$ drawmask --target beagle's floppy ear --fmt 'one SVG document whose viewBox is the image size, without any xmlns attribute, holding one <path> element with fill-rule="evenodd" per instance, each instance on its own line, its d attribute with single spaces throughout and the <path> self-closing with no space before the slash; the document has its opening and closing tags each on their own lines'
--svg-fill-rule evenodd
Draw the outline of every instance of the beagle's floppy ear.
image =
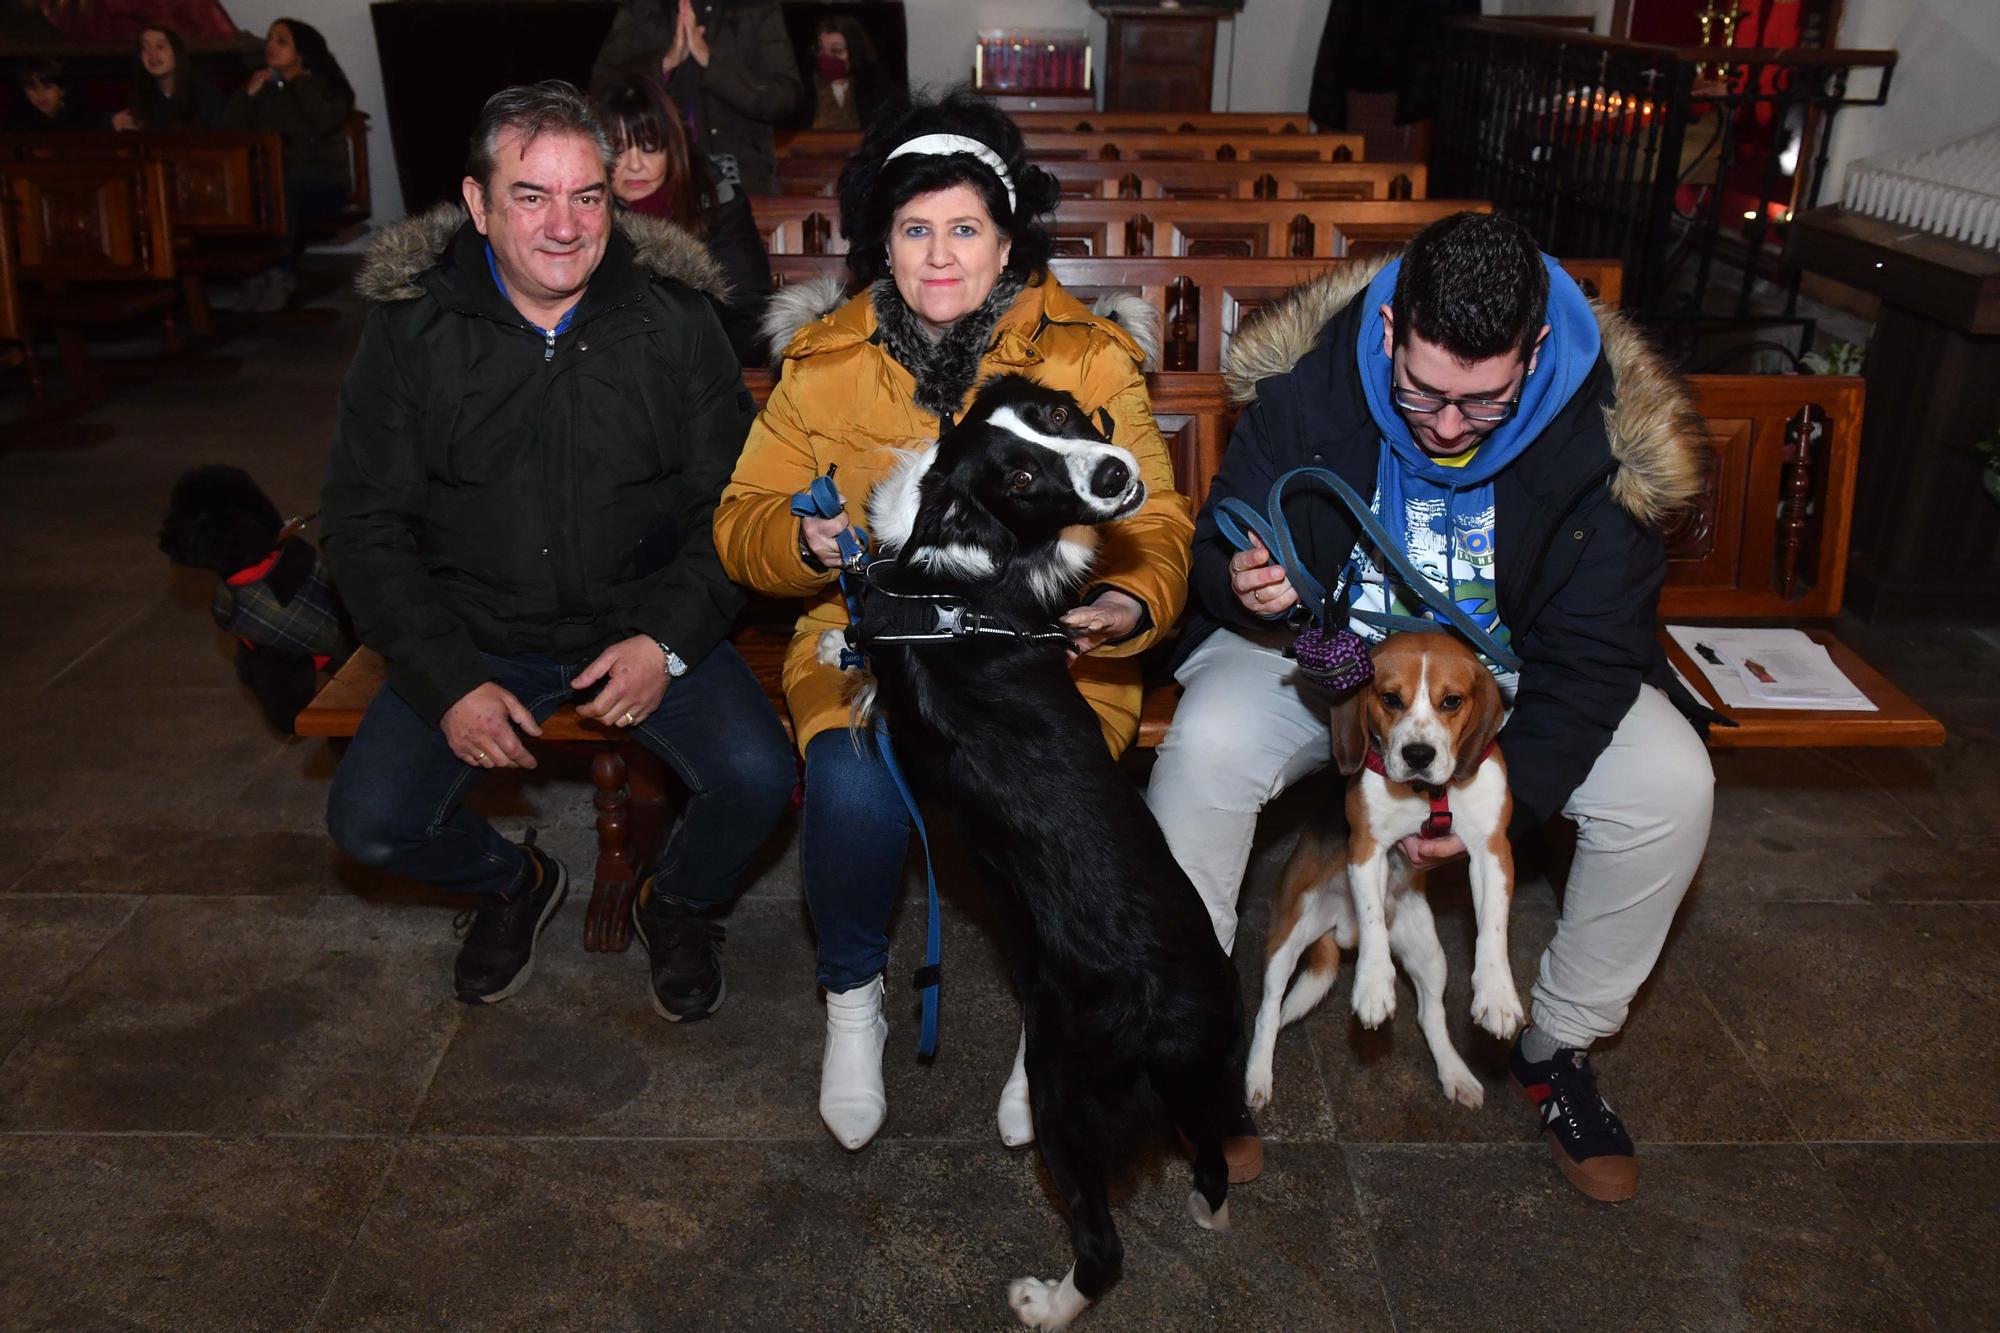
<svg viewBox="0 0 2000 1333">
<path fill-rule="evenodd" d="M 1369 746 L 1367 731 L 1368 706 L 1374 692 L 1374 684 L 1368 683 L 1351 690 L 1336 701 L 1330 715 L 1330 735 L 1333 760 L 1342 777 L 1351 777 L 1363 768 Z"/>
<path fill-rule="evenodd" d="M 1100 433 L 1107 442 L 1112 441 L 1114 433 L 1114 421 L 1107 409 L 1100 407 L 1096 412 L 1093 419 Z"/>
<path fill-rule="evenodd" d="M 1471 777 L 1479 766 L 1488 748 L 1493 742 L 1504 720 L 1504 704 L 1499 687 L 1492 674 L 1481 665 L 1475 672 L 1474 684 L 1466 706 L 1467 715 L 1459 734 L 1455 757 L 1454 781 L 1463 781 Z"/>
</svg>

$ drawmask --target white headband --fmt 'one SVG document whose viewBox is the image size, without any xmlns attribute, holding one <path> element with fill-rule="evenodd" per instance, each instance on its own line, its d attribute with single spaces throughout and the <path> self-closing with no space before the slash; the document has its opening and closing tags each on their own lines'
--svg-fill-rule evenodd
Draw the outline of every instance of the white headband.
<svg viewBox="0 0 2000 1333">
<path fill-rule="evenodd" d="M 1010 214 L 1017 208 L 1015 187 L 1002 158 L 988 146 L 968 137 L 953 134 L 937 133 L 920 136 L 904 142 L 889 153 L 885 161 L 906 155 L 939 155 L 966 154 L 972 156 L 994 172 L 1006 192 Z"/>
</svg>

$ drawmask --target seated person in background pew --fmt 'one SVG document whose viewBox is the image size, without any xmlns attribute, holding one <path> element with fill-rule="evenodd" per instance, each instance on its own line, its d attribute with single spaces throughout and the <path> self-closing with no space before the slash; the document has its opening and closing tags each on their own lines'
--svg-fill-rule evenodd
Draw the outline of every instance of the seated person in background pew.
<svg viewBox="0 0 2000 1333">
<path fill-rule="evenodd" d="M 92 131 L 104 128 L 103 119 L 89 110 L 71 88 L 62 63 L 57 59 L 29 57 L 16 67 L 15 73 L 18 95 L 7 128 L 16 132 L 61 131 Z"/>
<path fill-rule="evenodd" d="M 742 365 L 761 365 L 765 359 L 759 323 L 772 287 L 770 263 L 747 195 L 734 186 L 717 183 L 704 156 L 691 150 L 681 117 L 657 79 L 643 73 L 617 77 L 594 91 L 590 102 L 617 155 L 611 186 L 618 208 L 672 221 L 701 237 L 721 267 L 730 292 L 718 311 Z"/>
<path fill-rule="evenodd" d="M 460 802 L 484 770 L 536 766 L 525 742 L 560 705 L 576 700 L 580 716 L 629 731 L 674 770 L 689 792 L 681 821 L 641 883 L 633 918 L 649 957 L 654 1008 L 669 1021 L 703 1019 L 723 1002 L 719 923 L 741 871 L 782 814 L 796 779 L 789 744 L 756 677 L 725 638 L 743 596 L 721 571 L 710 520 L 754 411 L 704 288 L 719 276 L 700 244 L 666 222 L 629 216 L 613 225 L 610 146 L 578 91 L 551 81 L 495 94 L 476 125 L 463 193 L 470 216 L 445 206 L 384 232 L 358 283 L 374 302 L 343 388 L 322 506 L 323 545 L 361 639 L 387 659 L 388 683 L 372 703 L 331 785 L 327 824 L 341 850 L 367 864 L 482 900 L 455 965 L 457 996 L 472 1004 L 506 999 L 527 980 L 538 939 L 567 888 L 563 864 L 532 845 L 514 845 Z"/>
<path fill-rule="evenodd" d="M 221 122 L 222 102 L 214 89 L 197 75 L 182 37 L 173 29 L 155 25 L 142 29 L 136 40 L 136 70 L 132 95 L 127 107 L 113 115 L 112 128 L 122 131 L 163 131 L 213 129 Z"/>
<path fill-rule="evenodd" d="M 1301 680 L 1284 651 L 1306 608 L 1261 544 L 1238 553 L 1217 529 L 1214 507 L 1234 495 L 1261 509 L 1276 476 L 1305 464 L 1332 469 L 1365 496 L 1415 564 L 1523 662 L 1518 676 L 1493 668 L 1512 712 L 1498 739 L 1511 777 L 1516 841 L 1559 812 L 1579 826 L 1559 927 L 1533 986 L 1531 1022 L 1513 1048 L 1511 1072 L 1537 1103 L 1557 1162 L 1585 1194 L 1607 1200 L 1631 1197 L 1638 1173 L 1630 1137 L 1596 1089 L 1589 1047 L 1620 1029 L 1705 850 L 1712 808 L 1712 773 L 1702 740 L 1666 695 L 1672 678 L 1655 641 L 1656 608 L 1667 565 L 1661 524 L 1696 494 L 1706 437 L 1683 388 L 1619 315 L 1594 307 L 1515 222 L 1466 212 L 1429 225 L 1398 260 L 1331 274 L 1301 289 L 1231 345 L 1231 391 L 1248 400 L 1197 525 L 1189 617 L 1176 650 L 1183 696 L 1151 777 L 1149 801 L 1183 867 L 1206 898 L 1225 948 L 1234 942 L 1237 897 L 1260 808 L 1286 787 L 1330 762 L 1328 696 Z M 1330 588 L 1354 561 L 1346 604 L 1326 608 L 1329 629 L 1348 623 L 1348 608 L 1413 615 L 1416 604 L 1376 569 L 1347 510 L 1322 492 L 1290 509 L 1301 561 Z M 1412 863 L 1427 869 L 1465 854 L 1451 836 L 1403 842 Z"/>
<path fill-rule="evenodd" d="M 258 69 L 224 108 L 220 128 L 280 134 L 283 144 L 287 221 L 292 231 L 294 256 L 302 246 L 301 228 L 338 217 L 352 188 L 345 126 L 355 104 L 352 87 L 318 30 L 295 19 L 279 19 L 270 25 L 265 46 L 265 67 Z M 289 262 L 253 281 L 249 305 L 265 312 L 284 308 L 297 285 Z"/>
</svg>

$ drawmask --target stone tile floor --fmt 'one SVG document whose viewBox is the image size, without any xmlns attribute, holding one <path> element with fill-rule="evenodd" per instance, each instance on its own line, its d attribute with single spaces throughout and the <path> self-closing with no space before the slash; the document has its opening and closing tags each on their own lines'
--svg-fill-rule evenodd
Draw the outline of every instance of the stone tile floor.
<svg viewBox="0 0 2000 1333">
<path fill-rule="evenodd" d="M 941 1057 L 919 1066 L 910 1014 L 897 1013 L 887 1069 L 892 1115 L 876 1145 L 850 1157 L 822 1133 L 813 1110 L 821 1021 L 789 828 L 730 922 L 731 1000 L 712 1023 L 671 1028 L 645 1006 L 639 957 L 583 954 L 580 893 L 554 925 L 533 985 L 508 1005 L 472 1011 L 448 996 L 452 905 L 340 864 L 319 827 L 333 750 L 264 731 L 206 614 L 207 581 L 166 567 L 153 538 L 171 479 L 199 461 L 247 466 L 287 511 L 313 508 L 356 310 L 333 322 L 240 339 L 234 378 L 153 381 L 93 415 L 118 433 L 96 448 L 0 453 L 0 1101 L 0 1327 L 17 1328 L 1005 1329 L 1003 1278 L 1063 1270 L 1064 1229 L 1033 1157 L 1000 1147 L 990 1117 L 1016 1031 L 996 957 L 957 900 L 948 909 L 951 979 Z M 1455 1036 L 1492 1095 L 1477 1112 L 1442 1102 L 1407 1002 L 1388 1033 L 1364 1035 L 1345 1018 L 1345 987 L 1280 1045 L 1266 1176 L 1235 1195 L 1232 1232 L 1200 1233 L 1184 1218 L 1182 1168 L 1156 1160 L 1122 1199 L 1127 1280 L 1086 1325 L 1099 1328 L 1991 1328 L 2000 1325 L 2000 833 L 2000 645 L 1990 633 L 1845 629 L 1852 643 L 1946 720 L 1953 739 L 1942 751 L 1718 754 L 1718 820 L 1707 864 L 1627 1032 L 1599 1055 L 1605 1086 L 1643 1145 L 1643 1190 L 1629 1206 L 1594 1207 L 1567 1189 L 1504 1081 L 1504 1050 L 1456 1015 Z M 583 775 L 559 767 L 482 793 L 481 807 L 587 869 L 592 837 Z M 1244 976 L 1261 950 L 1266 897 L 1305 802 L 1287 801 L 1267 819 L 1246 902 Z M 1513 953 L 1524 980 L 1556 916 L 1546 878 L 1521 890 Z M 1471 929 L 1463 884 L 1435 891 L 1462 1009 Z M 919 945 L 921 902 L 906 899 L 896 938 L 900 978 Z"/>
</svg>

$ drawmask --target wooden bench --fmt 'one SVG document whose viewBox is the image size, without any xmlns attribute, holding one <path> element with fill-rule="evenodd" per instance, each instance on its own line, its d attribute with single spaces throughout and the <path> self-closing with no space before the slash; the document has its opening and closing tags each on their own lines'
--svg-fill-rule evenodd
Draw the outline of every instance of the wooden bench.
<svg viewBox="0 0 2000 1333">
<path fill-rule="evenodd" d="M 345 244 L 366 235 L 372 214 L 372 201 L 368 139 L 370 119 L 366 113 L 356 110 L 350 113 L 343 127 L 343 136 L 347 151 L 350 179 L 349 194 L 339 213 L 332 218 L 302 225 L 299 230 L 304 239 L 329 244 Z"/>
<path fill-rule="evenodd" d="M 1689 381 L 1719 453 L 1694 515 L 1673 529 L 1662 619 L 1830 618 L 1840 606 L 1863 394 L 1858 378 L 1785 376 L 1694 376 Z M 565 708 L 543 726 L 548 743 L 590 748 L 600 850 L 585 931 L 587 950 L 625 949 L 638 867 L 648 862 L 664 820 L 666 780 L 656 759 L 636 743 Z M 1744 710 L 1729 713 L 1738 727 L 1710 729 L 1712 748 L 1940 745 L 1945 735 L 1937 721 L 1822 628 L 1812 630 L 1853 682 L 1879 706 L 1875 713 Z M 1150 377 L 1152 401 L 1180 486 L 1198 505 L 1223 454 L 1236 414 L 1219 375 L 1162 373 Z M 298 717 L 299 735 L 350 737 L 385 676 L 381 658 L 363 649 Z M 732 637 L 789 729 L 780 680 L 786 634 L 748 626 Z M 1179 692 L 1169 683 L 1145 694 L 1137 745 L 1148 749 L 1164 738 Z M 1672 647 L 1668 655 L 1722 712 L 1699 673 Z M 753 371 L 745 380 L 760 404 L 773 386 L 769 373 Z"/>
<path fill-rule="evenodd" d="M 32 406 L 38 410 L 46 401 L 46 393 L 22 304 L 17 277 L 12 209 L 0 204 L 0 367 L 24 366 L 29 380 Z"/>
<path fill-rule="evenodd" d="M 1307 114 L 1291 113 L 1018 110 L 1008 114 L 1024 131 L 1087 132 L 1122 131 L 1164 133 L 1285 134 L 1314 134 L 1315 128 Z"/>
<path fill-rule="evenodd" d="M 1066 258 L 1180 256 L 1203 258 L 1363 258 L 1403 248 L 1426 224 L 1461 211 L 1491 212 L 1491 204 L 1482 200 L 1323 200 L 1107 199 L 1065 199 L 1046 224 L 1058 255 Z M 824 196 L 763 196 L 753 201 L 755 220 L 770 255 L 846 254 L 847 240 L 838 230 L 838 202 Z"/>
<path fill-rule="evenodd" d="M 213 278 L 241 278 L 281 263 L 290 253 L 281 135 L 242 131 L 194 130 L 84 133 L 59 136 L 28 134 L 0 136 L 0 159 L 138 158 L 167 166 L 177 270 L 191 330 L 202 338 L 214 332 L 206 284 Z"/>
<path fill-rule="evenodd" d="M 1088 131 L 1050 131 L 1035 129 L 1024 132 L 1029 159 L 1039 165 L 1060 160 L 1113 161 L 1357 162 L 1363 160 L 1364 140 L 1360 134 L 1322 133 L 1280 135 L 1209 131 L 1157 132 L 1123 129 Z M 805 130 L 779 136 L 776 150 L 780 158 L 830 159 L 843 162 L 857 150 L 861 136 L 854 132 Z"/>
<path fill-rule="evenodd" d="M 178 291 L 168 172 L 163 162 L 129 158 L 0 160 L 0 193 L 12 214 L 25 324 L 54 326 L 63 367 L 74 394 L 94 398 L 102 389 L 83 336 L 86 326 L 122 323 L 152 314 L 160 318 L 164 344 L 170 349 L 179 341 L 173 311 Z"/>
<path fill-rule="evenodd" d="M 1057 257 L 1048 266 L 1059 282 L 1086 304 L 1109 292 L 1135 293 L 1161 313 L 1163 330 L 1162 366 L 1169 371 L 1219 371 L 1226 362 L 1230 340 L 1266 305 L 1327 270 L 1352 261 L 1344 259 L 1153 257 Z M 1622 294 L 1622 265 L 1617 260 L 1569 260 L 1564 267 L 1592 297 L 1615 307 Z M 769 259 L 774 279 L 780 286 L 827 275 L 845 276 L 844 259 L 833 255 L 774 255 Z"/>
<path fill-rule="evenodd" d="M 1427 166 L 1418 162 L 1329 162 L 1325 163 L 1194 161 L 1149 161 L 1103 162 L 1054 160 L 1036 163 L 1056 177 L 1066 198 L 1343 199 L 1408 199 L 1428 196 Z M 840 166 L 840 159 L 784 158 L 776 163 L 781 195 L 832 195 Z"/>
</svg>

